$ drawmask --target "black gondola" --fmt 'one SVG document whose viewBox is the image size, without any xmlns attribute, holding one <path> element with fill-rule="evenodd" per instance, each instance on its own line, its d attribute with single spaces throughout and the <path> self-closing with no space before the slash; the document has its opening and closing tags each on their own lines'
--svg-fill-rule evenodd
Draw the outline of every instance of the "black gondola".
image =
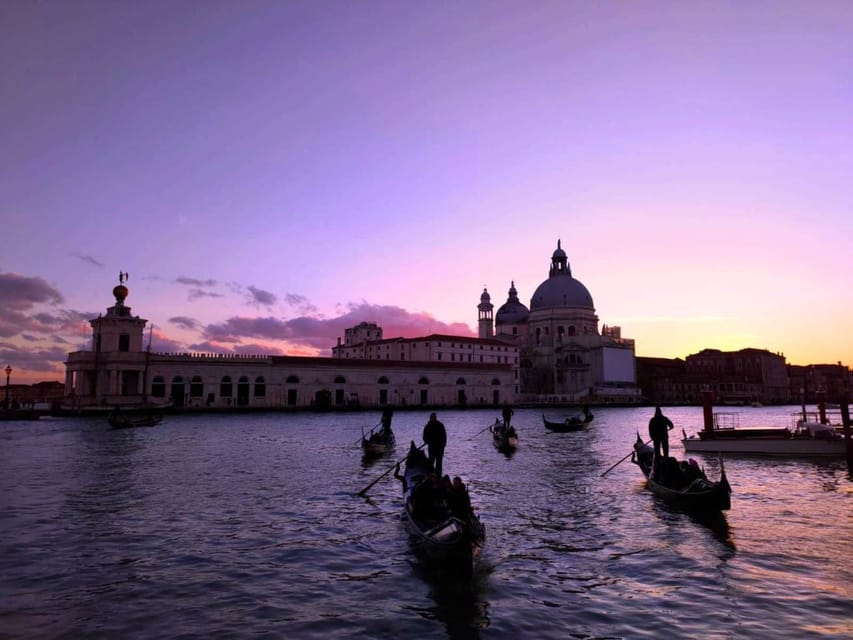
<svg viewBox="0 0 853 640">
<path fill-rule="evenodd" d="M 428 568 L 441 573 L 468 576 L 472 574 L 485 543 L 485 528 L 470 506 L 466 490 L 463 485 L 460 494 L 447 493 L 433 485 L 434 471 L 425 454 L 412 443 L 405 461 L 405 468 L 402 475 L 396 474 L 403 481 L 403 519 L 413 550 Z"/>
<path fill-rule="evenodd" d="M 497 419 L 494 424 L 489 427 L 489 431 L 491 432 L 494 446 L 503 453 L 511 453 L 517 449 L 519 442 L 518 436 L 515 428 L 511 426 L 507 427 L 505 423 Z"/>
<path fill-rule="evenodd" d="M 671 457 L 667 458 L 661 469 L 655 471 L 653 462 L 654 458 L 654 449 L 642 441 L 638 433 L 631 459 L 641 470 L 647 481 L 647 487 L 654 493 L 674 506 L 687 510 L 703 511 L 726 510 L 731 506 L 731 488 L 726 477 L 725 468 L 721 459 L 721 474 L 719 482 L 712 482 L 693 460 L 680 462 Z"/>
<path fill-rule="evenodd" d="M 594 417 L 592 413 L 585 408 L 582 416 L 573 416 L 566 418 L 562 421 L 553 421 L 549 420 L 542 414 L 543 423 L 547 429 L 557 432 L 566 432 L 583 430 L 591 423 Z"/>
<path fill-rule="evenodd" d="M 111 429 L 120 429 L 140 427 L 149 427 L 158 425 L 162 420 L 162 413 L 144 410 L 136 411 L 121 411 L 115 408 L 108 416 L 108 422 Z"/>
</svg>

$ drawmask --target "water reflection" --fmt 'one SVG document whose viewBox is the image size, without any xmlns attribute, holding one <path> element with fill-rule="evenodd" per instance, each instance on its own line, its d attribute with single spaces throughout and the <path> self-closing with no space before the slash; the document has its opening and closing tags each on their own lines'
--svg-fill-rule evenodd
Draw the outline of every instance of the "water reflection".
<svg viewBox="0 0 853 640">
<path fill-rule="evenodd" d="M 430 590 L 429 594 L 435 605 L 428 608 L 414 608 L 415 613 L 425 618 L 438 620 L 444 624 L 449 638 L 453 640 L 476 640 L 481 637 L 480 630 L 488 628 L 490 622 L 489 613 L 490 607 L 485 595 L 489 567 L 483 563 L 479 565 L 473 577 L 469 579 L 451 578 L 438 576 L 428 571 L 423 565 L 412 563 L 413 572 L 426 583 Z"/>
</svg>

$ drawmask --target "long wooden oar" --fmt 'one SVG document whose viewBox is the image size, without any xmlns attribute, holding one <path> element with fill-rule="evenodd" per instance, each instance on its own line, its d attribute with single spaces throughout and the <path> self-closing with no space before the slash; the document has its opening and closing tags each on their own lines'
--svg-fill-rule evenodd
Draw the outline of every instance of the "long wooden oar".
<svg viewBox="0 0 853 640">
<path fill-rule="evenodd" d="M 374 486 L 380 480 L 393 470 L 395 469 L 398 464 L 400 464 L 406 460 L 408 456 L 408 452 L 407 455 L 397 461 L 387 470 L 360 491 L 359 491 L 357 495 L 364 496 L 368 490 Z M 421 450 L 427 443 L 423 443 L 416 448 Z"/>
<path fill-rule="evenodd" d="M 473 436 L 468 439 L 468 441 L 472 440 L 479 435 L 492 427 L 495 424 L 491 424 L 481 430 Z"/>
<path fill-rule="evenodd" d="M 616 463 L 609 468 L 604 472 L 602 473 L 600 477 L 603 477 L 613 469 L 620 464 L 635 452 L 633 450 L 625 456 Z M 647 445 L 653 441 L 650 439 L 642 444 Z"/>
<path fill-rule="evenodd" d="M 362 433 L 362 437 L 354 444 L 359 444 L 364 440 L 365 436 L 363 429 L 363 425 L 361 428 Z M 381 423 L 381 420 L 380 422 L 375 425 L 375 426 L 371 428 L 367 435 L 369 436 Z"/>
</svg>

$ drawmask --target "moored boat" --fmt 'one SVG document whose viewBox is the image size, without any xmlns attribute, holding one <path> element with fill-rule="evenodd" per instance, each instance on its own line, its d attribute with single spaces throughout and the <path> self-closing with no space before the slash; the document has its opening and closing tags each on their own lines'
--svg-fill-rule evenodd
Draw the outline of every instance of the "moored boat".
<svg viewBox="0 0 853 640">
<path fill-rule="evenodd" d="M 674 457 L 667 458 L 655 469 L 653 448 L 642 441 L 638 433 L 634 446 L 631 461 L 638 466 L 647 480 L 647 487 L 654 493 L 670 504 L 686 510 L 703 511 L 726 510 L 731 506 L 731 488 L 726 477 L 725 468 L 721 460 L 721 480 L 714 482 L 708 479 L 705 473 L 694 460 L 678 462 Z"/>
<path fill-rule="evenodd" d="M 518 436 L 515 428 L 511 426 L 507 427 L 505 423 L 497 419 L 494 424 L 489 427 L 489 430 L 493 436 L 492 440 L 495 447 L 500 451 L 504 453 L 511 453 L 517 449 L 519 442 Z"/>
<path fill-rule="evenodd" d="M 403 474 L 394 474 L 403 482 L 403 519 L 413 550 L 429 568 L 441 573 L 468 576 L 472 574 L 485 543 L 485 528 L 471 507 L 467 491 L 460 481 L 451 488 L 442 487 L 425 454 L 411 443 Z"/>
<path fill-rule="evenodd" d="M 542 414 L 543 423 L 547 429 L 557 432 L 579 431 L 587 427 L 592 421 L 594 417 L 592 413 L 585 406 L 584 413 L 580 416 L 571 416 L 566 418 L 562 421 L 555 421 L 549 420 Z"/>
<path fill-rule="evenodd" d="M 846 453 L 846 444 L 844 439 L 834 426 L 812 419 L 807 415 L 799 412 L 793 415 L 793 427 L 753 428 L 741 428 L 738 424 L 737 414 L 725 413 L 714 413 L 710 419 L 706 418 L 705 428 L 697 434 L 689 436 L 684 432 L 682 442 L 685 452 L 757 456 L 844 458 Z"/>
<path fill-rule="evenodd" d="M 117 408 L 108 415 L 108 422 L 111 429 L 119 429 L 156 426 L 162 421 L 162 413 L 144 410 L 134 411 L 122 411 Z"/>
</svg>

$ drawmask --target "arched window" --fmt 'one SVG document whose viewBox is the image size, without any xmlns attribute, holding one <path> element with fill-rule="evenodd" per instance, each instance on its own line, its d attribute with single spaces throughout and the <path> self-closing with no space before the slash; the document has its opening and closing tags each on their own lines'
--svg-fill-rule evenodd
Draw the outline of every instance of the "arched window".
<svg viewBox="0 0 853 640">
<path fill-rule="evenodd" d="M 429 382 L 428 378 L 424 377 L 421 377 L 419 380 L 419 384 L 425 385 L 430 383 Z"/>
<path fill-rule="evenodd" d="M 266 389 L 265 380 L 263 376 L 259 376 L 255 379 L 254 390 L 254 397 L 265 397 L 266 393 Z"/>
<path fill-rule="evenodd" d="M 377 383 L 380 384 L 389 384 L 389 381 L 388 377 L 384 376 L 382 376 L 378 379 Z"/>
<path fill-rule="evenodd" d="M 296 384 L 300 381 L 298 376 L 292 375 L 287 377 L 286 382 L 290 384 Z"/>
<path fill-rule="evenodd" d="M 233 392 L 232 381 L 231 376 L 223 376 L 220 383 L 220 397 L 231 397 Z"/>
<path fill-rule="evenodd" d="M 460 377 L 456 380 L 456 384 L 459 385 L 465 385 L 466 383 L 465 379 Z"/>
<path fill-rule="evenodd" d="M 494 378 L 493 380 L 492 378 L 491 384 L 495 386 L 499 386 L 500 384 L 500 380 L 496 378 Z"/>
<path fill-rule="evenodd" d="M 203 396 L 203 382 L 201 376 L 195 376 L 191 378 L 190 389 L 190 397 L 198 398 Z"/>
<path fill-rule="evenodd" d="M 537 328 L 535 332 L 535 337 L 537 346 L 539 343 L 540 345 L 541 329 L 539 328 Z"/>
<path fill-rule="evenodd" d="M 570 325 L 568 328 L 568 335 L 571 336 L 575 336 L 576 334 L 576 329 L 574 325 Z"/>
<path fill-rule="evenodd" d="M 341 376 L 337 376 L 336 378 L 335 376 L 334 382 L 337 384 L 342 384 L 346 383 L 346 381 L 345 377 Z"/>
<path fill-rule="evenodd" d="M 151 394 L 154 397 L 163 398 L 166 394 L 166 387 L 164 378 L 161 376 L 157 376 L 152 379 Z"/>
<path fill-rule="evenodd" d="M 178 375 L 173 377 L 172 384 L 183 384 L 184 380 L 183 381 L 183 377 Z"/>
</svg>

